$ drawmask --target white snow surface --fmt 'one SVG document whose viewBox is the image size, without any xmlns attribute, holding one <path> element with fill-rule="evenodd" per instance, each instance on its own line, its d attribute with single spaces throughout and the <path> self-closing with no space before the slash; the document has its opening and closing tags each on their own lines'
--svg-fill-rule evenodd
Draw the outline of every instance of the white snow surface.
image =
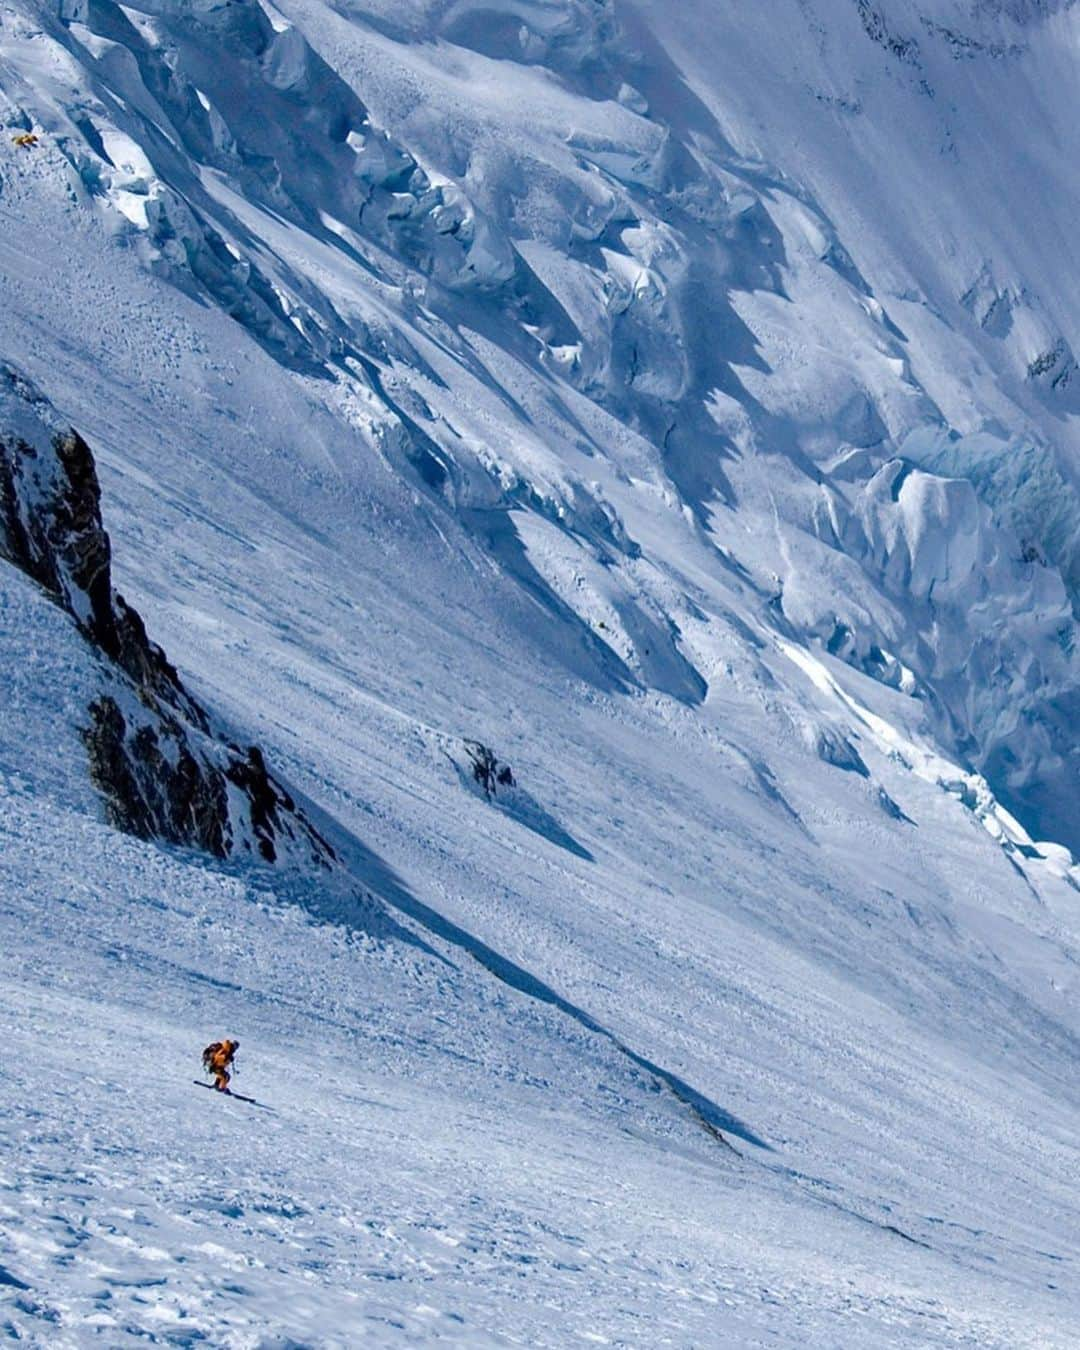
<svg viewBox="0 0 1080 1350">
<path fill-rule="evenodd" d="M 89 783 L 79 731 L 103 673 L 72 621 L 0 562 L 0 1018 L 0 1333 L 41 1346 L 187 1345 L 1074 1346 L 1079 1342 L 1080 944 L 1076 620 L 1080 594 L 1078 6 L 1017 0 L 679 0 L 231 0 L 0 0 L 0 357 L 24 370 L 95 450 L 118 583 L 202 702 L 266 756 L 317 815 L 346 866 L 331 878 L 209 861 L 116 835 Z M 240 1103 L 194 1086 L 201 1046 L 226 1034 L 241 1039 Z M 469 774 L 466 740 L 490 745 L 517 782 L 488 801 Z"/>
</svg>

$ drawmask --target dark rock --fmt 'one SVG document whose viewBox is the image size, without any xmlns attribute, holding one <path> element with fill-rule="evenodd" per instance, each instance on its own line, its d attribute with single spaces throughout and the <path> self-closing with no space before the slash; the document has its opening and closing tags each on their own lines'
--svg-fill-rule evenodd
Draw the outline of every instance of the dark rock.
<svg viewBox="0 0 1080 1350">
<path fill-rule="evenodd" d="M 144 839 L 161 839 L 174 844 L 197 847 L 220 859 L 229 855 L 232 840 L 226 787 L 221 772 L 192 753 L 182 725 L 167 717 L 130 727 L 113 697 L 104 694 L 89 706 L 90 724 L 83 732 L 92 778 L 105 800 L 109 821 L 117 828 Z"/>
<path fill-rule="evenodd" d="M 890 796 L 883 787 L 878 788 L 878 801 L 881 808 L 891 819 L 904 823 L 911 824 L 916 824 Z"/>
<path fill-rule="evenodd" d="M 881 11 L 869 0 L 854 0 L 865 33 L 871 40 L 884 48 L 900 61 L 916 67 L 920 65 L 920 54 L 918 42 L 914 39 L 900 37 L 891 31 Z"/>
<path fill-rule="evenodd" d="M 478 741 L 465 741 L 465 748 L 471 764 L 474 779 L 481 787 L 489 801 L 496 795 L 498 786 L 511 788 L 515 786 L 515 779 L 509 765 L 500 763 L 491 749 Z"/>
<path fill-rule="evenodd" d="M 869 770 L 855 748 L 845 737 L 826 728 L 819 731 L 816 747 L 818 757 L 823 761 L 845 771 L 854 772 L 863 777 L 869 778 Z"/>
<path fill-rule="evenodd" d="M 188 692 L 162 649 L 150 640 L 140 615 L 111 589 L 111 545 L 102 521 L 100 488 L 92 452 L 78 432 L 64 426 L 49 403 L 17 370 L 0 362 L 0 554 L 34 579 L 72 618 L 105 660 L 104 677 L 111 687 L 89 705 L 89 724 L 83 731 L 92 780 L 104 798 L 109 823 L 136 836 L 200 849 L 220 859 L 245 849 L 273 864 L 285 854 L 328 867 L 335 851 L 298 808 L 292 796 L 271 774 L 257 746 L 243 752 L 213 729 L 209 715 Z"/>
<path fill-rule="evenodd" d="M 235 746 L 224 775 L 241 790 L 249 802 L 251 828 L 262 856 L 268 862 L 276 861 L 275 839 L 291 835 L 289 817 L 302 824 L 303 833 L 315 863 L 337 858 L 332 846 L 299 811 L 291 795 L 268 771 L 263 754 L 257 746 L 251 746 L 243 757 Z"/>
</svg>

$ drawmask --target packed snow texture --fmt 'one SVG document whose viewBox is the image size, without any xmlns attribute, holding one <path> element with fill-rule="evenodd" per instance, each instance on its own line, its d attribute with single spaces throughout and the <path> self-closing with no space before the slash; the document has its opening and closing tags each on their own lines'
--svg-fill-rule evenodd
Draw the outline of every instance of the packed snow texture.
<svg viewBox="0 0 1080 1350">
<path fill-rule="evenodd" d="M 1016 0 L 710 0 L 226 0 L 0 0 L 0 358 L 25 372 L 94 450 L 117 579 L 200 703 L 273 762 L 344 861 L 330 876 L 208 859 L 115 834 L 89 781 L 82 734 L 103 667 L 74 622 L 13 568 L 0 563 L 0 815 L 4 1057 L 0 1088 L 0 1327 L 35 1344 L 475 1344 L 1069 1346 L 1077 1344 L 1078 815 L 1076 614 L 1080 606 L 1077 6 Z M 191 1084 L 203 1044 L 236 1035 L 250 1107 Z"/>
</svg>

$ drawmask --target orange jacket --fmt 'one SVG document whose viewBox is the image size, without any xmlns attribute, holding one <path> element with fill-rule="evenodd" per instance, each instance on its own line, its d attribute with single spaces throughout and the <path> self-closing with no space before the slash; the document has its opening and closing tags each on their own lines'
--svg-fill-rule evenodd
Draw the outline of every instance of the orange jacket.
<svg viewBox="0 0 1080 1350">
<path fill-rule="evenodd" d="M 203 1053 L 203 1061 L 207 1068 L 215 1073 L 225 1070 L 232 1063 L 236 1050 L 239 1046 L 239 1042 L 228 1040 L 222 1042 L 212 1043 Z"/>
</svg>

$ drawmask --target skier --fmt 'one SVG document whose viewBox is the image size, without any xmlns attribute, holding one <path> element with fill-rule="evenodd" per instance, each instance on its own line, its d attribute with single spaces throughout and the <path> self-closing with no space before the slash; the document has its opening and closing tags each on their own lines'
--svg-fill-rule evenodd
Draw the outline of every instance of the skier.
<svg viewBox="0 0 1080 1350">
<path fill-rule="evenodd" d="M 214 1087 L 219 1091 L 227 1091 L 231 1076 L 229 1071 L 240 1043 L 235 1040 L 226 1040 L 219 1042 L 214 1042 L 203 1051 L 202 1059 L 204 1070 L 215 1077 Z"/>
</svg>

